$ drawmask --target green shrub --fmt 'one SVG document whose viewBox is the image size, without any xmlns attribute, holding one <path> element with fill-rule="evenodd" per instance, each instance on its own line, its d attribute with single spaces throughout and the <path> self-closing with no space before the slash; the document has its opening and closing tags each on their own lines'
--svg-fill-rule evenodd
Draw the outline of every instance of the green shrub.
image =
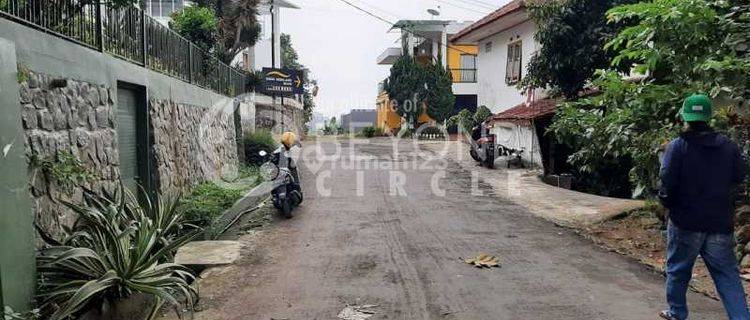
<svg viewBox="0 0 750 320">
<path fill-rule="evenodd" d="M 368 126 L 370 127 L 366 127 L 361 130 L 361 135 L 367 138 L 371 138 L 376 136 L 377 134 L 377 128 L 373 126 Z"/>
<path fill-rule="evenodd" d="M 32 156 L 30 161 L 33 168 L 40 170 L 47 178 L 56 182 L 65 192 L 70 193 L 73 189 L 86 183 L 92 182 L 98 176 L 93 172 L 84 166 L 82 161 L 77 158 L 69 152 L 65 151 L 59 151 L 55 156 L 51 157 L 43 158 L 36 155 Z"/>
<path fill-rule="evenodd" d="M 245 160 L 247 164 L 257 166 L 262 164 L 265 160 L 257 154 L 262 150 L 268 153 L 274 152 L 278 145 L 270 131 L 262 130 L 257 130 L 254 132 L 246 133 L 243 140 L 245 151 Z"/>
<path fill-rule="evenodd" d="M 210 51 L 215 47 L 217 40 L 216 40 L 218 29 L 218 20 L 212 10 L 208 8 L 199 6 L 189 6 L 172 14 L 172 18 L 169 24 L 170 28 L 188 40 L 194 43 L 204 50 Z"/>
<path fill-rule="evenodd" d="M 62 241 L 58 241 L 37 227 L 42 238 L 48 245 L 37 254 L 38 283 L 37 296 L 44 319 L 60 320 L 74 318 L 91 309 L 104 310 L 104 306 L 140 293 L 152 296 L 157 300 L 150 314 L 149 319 L 153 319 L 164 302 L 180 308 L 183 300 L 190 309 L 197 296 L 197 291 L 188 284 L 195 278 L 185 266 L 172 263 L 174 253 L 181 246 L 195 238 L 201 231 L 185 223 L 182 211 L 178 209 L 179 198 L 166 198 L 153 203 L 147 200 L 137 201 L 135 197 L 122 187 L 117 194 L 100 196 L 86 191 L 83 205 L 65 203 L 78 217 L 72 228 L 63 230 L 64 236 Z"/>
<path fill-rule="evenodd" d="M 243 196 L 243 191 L 239 190 L 221 187 L 212 182 L 208 182 L 199 185 L 193 189 L 189 196 L 182 199 L 181 207 L 184 211 L 187 220 L 194 224 L 204 228 L 211 226 L 221 215 L 224 211 L 228 209 L 238 200 Z"/>
</svg>

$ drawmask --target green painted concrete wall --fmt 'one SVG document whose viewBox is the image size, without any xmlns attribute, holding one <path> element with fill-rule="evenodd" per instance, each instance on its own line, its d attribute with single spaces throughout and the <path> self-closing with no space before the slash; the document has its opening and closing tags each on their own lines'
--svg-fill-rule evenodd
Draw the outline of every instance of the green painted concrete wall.
<svg viewBox="0 0 750 320">
<path fill-rule="evenodd" d="M 19 94 L 17 72 L 16 48 L 12 42 L 0 38 L 0 118 L 0 182 L 0 242 L 0 293 L 2 302 L 16 310 L 26 310 L 32 298 L 35 285 L 34 235 L 32 210 L 28 190 L 27 159 L 25 154 L 24 135 L 21 120 L 21 110 L 19 106 Z"/>
</svg>

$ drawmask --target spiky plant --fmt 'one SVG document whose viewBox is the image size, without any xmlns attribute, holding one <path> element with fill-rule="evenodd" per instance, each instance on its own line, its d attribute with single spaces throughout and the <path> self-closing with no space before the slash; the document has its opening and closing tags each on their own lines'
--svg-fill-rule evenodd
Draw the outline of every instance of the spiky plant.
<svg viewBox="0 0 750 320">
<path fill-rule="evenodd" d="M 139 202 L 134 196 L 122 188 L 113 195 L 99 195 L 89 192 L 85 193 L 83 204 L 65 203 L 79 216 L 72 228 L 68 229 L 62 241 L 56 241 L 46 234 L 42 236 L 49 245 L 37 254 L 37 270 L 39 275 L 38 296 L 42 311 L 52 320 L 67 319 L 93 308 L 139 293 L 153 296 L 157 301 L 148 318 L 153 318 L 164 302 L 178 307 L 183 299 L 191 309 L 198 293 L 189 283 L 194 277 L 186 267 L 171 262 L 175 250 L 196 237 L 202 230 L 185 228 L 183 214 L 178 208 L 179 198 L 166 198 L 155 205 L 145 198 Z"/>
</svg>

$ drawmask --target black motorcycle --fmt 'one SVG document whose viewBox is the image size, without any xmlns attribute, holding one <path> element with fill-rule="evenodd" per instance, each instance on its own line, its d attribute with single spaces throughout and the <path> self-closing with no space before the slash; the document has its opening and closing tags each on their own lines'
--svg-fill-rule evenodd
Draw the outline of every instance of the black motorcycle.
<svg viewBox="0 0 750 320">
<path fill-rule="evenodd" d="M 471 157 L 480 164 L 490 169 L 494 168 L 494 164 L 496 156 L 495 151 L 495 135 L 489 134 L 489 130 L 480 125 L 472 129 L 472 137 L 470 153 Z"/>
<path fill-rule="evenodd" d="M 282 145 L 270 155 L 263 151 L 258 152 L 261 157 L 267 158 L 267 162 L 260 167 L 260 172 L 263 179 L 272 183 L 271 192 L 274 207 L 278 209 L 284 218 L 292 218 L 292 212 L 293 208 L 299 206 L 303 200 L 303 193 L 300 184 L 299 175 L 296 165 L 291 157 L 290 151 Z"/>
<path fill-rule="evenodd" d="M 523 160 L 523 154 L 525 150 L 523 148 L 519 149 L 515 149 L 506 147 L 499 144 L 498 149 L 498 155 L 506 157 L 506 164 L 507 168 L 511 168 L 511 166 L 522 168 L 526 167 Z"/>
</svg>

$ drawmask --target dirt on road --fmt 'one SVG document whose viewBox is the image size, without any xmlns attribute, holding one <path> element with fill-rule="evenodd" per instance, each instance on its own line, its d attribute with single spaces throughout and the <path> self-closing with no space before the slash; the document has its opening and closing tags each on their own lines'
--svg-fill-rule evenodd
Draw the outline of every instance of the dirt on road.
<svg viewBox="0 0 750 320">
<path fill-rule="evenodd" d="M 389 139 L 379 139 L 368 144 L 321 142 L 320 146 L 306 145 L 308 153 L 328 156 L 306 158 L 300 165 L 306 200 L 291 220 L 272 219 L 271 226 L 240 236 L 244 248 L 241 260 L 234 265 L 208 270 L 200 281 L 201 311 L 195 314 L 195 319 L 225 320 L 314 319 L 338 319 L 347 306 L 367 306 L 372 319 L 459 319 L 464 320 L 495 319 L 656 319 L 657 312 L 663 308 L 663 278 L 631 260 L 600 248 L 572 232 L 534 216 L 522 207 L 494 194 L 490 186 L 477 181 L 472 189 L 472 174 L 454 163 L 442 160 L 420 162 L 418 152 L 410 142 L 393 145 Z M 697 294 L 690 294 L 692 319 L 725 319 L 720 303 Z M 499 258 L 500 268 L 478 268 L 467 264 L 461 259 L 475 256 L 483 251 Z"/>
</svg>

